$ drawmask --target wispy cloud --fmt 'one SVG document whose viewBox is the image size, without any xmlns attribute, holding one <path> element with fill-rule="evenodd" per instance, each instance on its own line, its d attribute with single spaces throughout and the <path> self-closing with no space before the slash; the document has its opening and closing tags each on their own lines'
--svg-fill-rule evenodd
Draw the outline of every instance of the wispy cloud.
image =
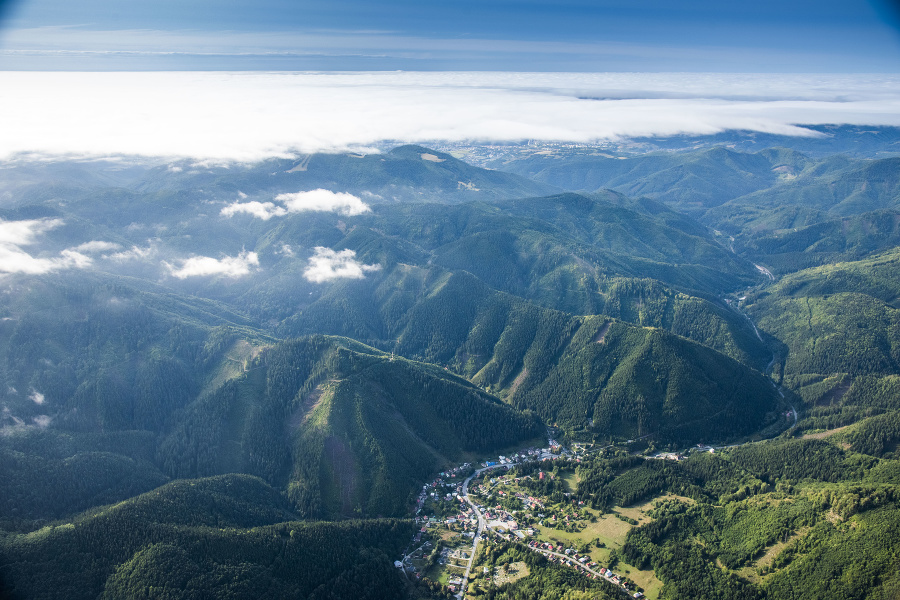
<svg viewBox="0 0 900 600">
<path fill-rule="evenodd" d="M 94 241 L 85 242 L 71 249 L 81 253 L 89 253 L 87 254 L 106 252 L 120 249 L 121 245 L 119 244 L 105 241 L 94 240 Z"/>
<path fill-rule="evenodd" d="M 288 211 L 285 207 L 276 205 L 272 202 L 266 202 L 252 201 L 243 203 L 237 202 L 225 206 L 221 211 L 222 216 L 230 217 L 239 214 L 248 214 L 263 220 L 268 220 L 273 217 L 286 215 Z"/>
<path fill-rule="evenodd" d="M 239 278 L 250 274 L 254 268 L 259 266 L 258 253 L 245 251 L 234 257 L 225 256 L 219 259 L 202 256 L 192 257 L 182 261 L 179 268 L 167 262 L 162 263 L 173 277 L 180 279 L 202 276 L 221 276 L 229 278 Z"/>
<path fill-rule="evenodd" d="M 248 202 L 236 202 L 228 205 L 221 210 L 221 215 L 229 217 L 239 213 L 245 213 L 264 220 L 268 220 L 273 217 L 294 213 L 313 211 L 328 212 L 336 212 L 346 216 L 352 216 L 362 214 L 370 211 L 370 207 L 359 198 L 349 193 L 335 192 L 324 189 L 318 189 L 310 191 L 278 194 L 274 200 L 280 203 L 252 201 Z"/>
<path fill-rule="evenodd" d="M 311 282 L 318 283 L 340 278 L 357 279 L 365 278 L 365 273 L 381 270 L 381 264 L 365 265 L 355 259 L 356 252 L 349 249 L 337 251 L 324 247 L 314 247 L 315 254 L 310 258 L 308 266 L 304 272 L 304 278 Z"/>
<path fill-rule="evenodd" d="M 149 246 L 142 248 L 135 245 L 128 249 L 120 252 L 116 252 L 109 254 L 103 255 L 103 259 L 108 259 L 117 262 L 125 262 L 133 260 L 143 260 L 153 257 L 157 252 L 156 240 L 150 240 Z"/>
<path fill-rule="evenodd" d="M 708 134 L 737 129 L 787 135 L 812 135 L 797 124 L 842 123 L 872 125 L 900 125 L 900 75 L 599 74 L 482 73 L 104 73 L 0 72 L 0 89 L 17 91 L 0 95 L 0 157 L 26 151 L 59 154 L 186 156 L 211 159 L 249 161 L 299 152 L 338 151 L 394 140 L 427 142 L 433 140 L 558 140 L 579 142 L 649 135 Z M 258 202 L 236 210 L 263 217 L 289 209 L 274 202 Z"/>
</svg>

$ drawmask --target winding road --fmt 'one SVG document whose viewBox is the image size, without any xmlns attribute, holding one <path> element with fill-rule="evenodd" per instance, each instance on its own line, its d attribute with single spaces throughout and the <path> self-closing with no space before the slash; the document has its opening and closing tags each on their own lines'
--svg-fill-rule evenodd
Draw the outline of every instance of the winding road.
<svg viewBox="0 0 900 600">
<path fill-rule="evenodd" d="M 464 598 L 472 565 L 474 563 L 477 547 L 483 532 L 487 527 L 484 517 L 478 507 L 470 498 L 468 492 L 468 488 L 470 481 L 478 476 L 483 472 L 490 470 L 510 466 L 505 464 L 499 464 L 482 468 L 477 470 L 464 481 L 462 488 L 462 496 L 472 509 L 477 517 L 478 525 L 473 541 L 472 549 L 466 570 L 464 574 L 462 583 L 456 597 L 461 599 Z"/>
</svg>

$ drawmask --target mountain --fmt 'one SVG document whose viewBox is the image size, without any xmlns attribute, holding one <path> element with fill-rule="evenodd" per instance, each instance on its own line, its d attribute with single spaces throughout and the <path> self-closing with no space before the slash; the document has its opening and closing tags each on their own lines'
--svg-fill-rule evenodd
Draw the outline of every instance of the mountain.
<svg viewBox="0 0 900 600">
<path fill-rule="evenodd" d="M 284 508 L 275 509 L 284 503 L 277 492 L 258 479 L 237 474 L 213 478 L 174 482 L 129 500 L 81 514 L 65 522 L 57 522 L 32 533 L 7 535 L 0 542 L 0 581 L 5 598 L 117 598 L 150 595 L 168 597 L 217 597 L 402 598 L 403 585 L 390 559 L 408 542 L 413 530 L 412 522 L 379 520 L 332 523 L 295 521 Z"/>
<path fill-rule="evenodd" d="M 900 201 L 900 158 L 862 161 L 851 161 L 838 157 L 823 159 L 792 179 L 772 188 L 737 197 L 709 210 L 702 219 L 705 223 L 734 235 L 748 231 L 792 229 L 806 226 L 835 217 L 846 217 L 886 209 L 895 209 Z"/>
<path fill-rule="evenodd" d="M 558 191 L 555 187 L 509 173 L 474 167 L 447 154 L 419 146 L 409 145 L 394 148 L 385 153 L 363 154 L 314 154 L 295 159 L 268 160 L 252 165 L 219 166 L 177 162 L 151 170 L 133 187 L 144 194 L 169 190 L 202 189 L 202 194 L 209 196 L 229 195 L 235 198 L 240 191 L 253 199 L 263 195 L 269 199 L 279 193 L 289 193 L 320 188 L 366 195 L 366 200 L 380 202 L 409 201 L 431 201 L 454 202 L 544 195 Z"/>
<path fill-rule="evenodd" d="M 538 154 L 496 166 L 563 189 L 590 191 L 607 188 L 631 196 L 647 196 L 683 211 L 697 214 L 732 199 L 771 187 L 781 180 L 794 176 L 805 168 L 810 161 L 804 156 L 789 149 L 769 149 L 753 153 L 741 152 L 718 147 L 694 152 L 672 153 L 651 153 L 634 156 L 608 154 L 595 151 L 587 151 L 580 153 Z"/>
<path fill-rule="evenodd" d="M 895 158 L 802 154 L 795 148 L 702 148 L 640 154 L 549 145 L 507 153 L 514 173 L 478 168 L 439 151 L 412 145 L 370 155 L 322 154 L 227 166 L 186 161 L 3 165 L 8 176 L 0 185 L 0 562 L 0 594 L 16 597 L 402 597 L 411 592 L 391 563 L 421 525 L 405 521 L 424 485 L 449 466 L 476 462 L 553 438 L 607 447 L 588 459 L 529 466 L 552 475 L 535 481 L 559 516 L 575 511 L 572 500 L 600 510 L 672 496 L 619 517 L 649 536 L 603 552 L 654 567 L 666 595 L 685 595 L 678 582 L 698 577 L 706 590 L 789 595 L 785 557 L 767 563 L 778 573 L 742 571 L 780 542 L 766 529 L 790 537 L 817 526 L 823 544 L 796 542 L 797 566 L 813 574 L 818 548 L 865 543 L 852 531 L 837 530 L 853 502 L 866 507 L 856 524 L 882 530 L 893 497 L 884 496 L 900 441 L 900 339 Z M 778 442 L 719 449 L 707 458 L 675 463 L 628 454 L 642 444 L 680 449 L 700 443 L 730 444 L 782 433 Z M 532 574 L 505 591 L 548 593 L 549 566 L 534 562 Z M 697 503 L 669 515 L 685 496 Z M 485 560 L 502 562 L 499 544 Z M 806 433 L 830 440 L 791 440 Z"/>
<path fill-rule="evenodd" d="M 533 417 L 516 411 L 444 369 L 391 356 L 355 342 L 337 338 L 313 337 L 281 343 L 264 352 L 239 376 L 188 406 L 158 448 L 158 460 L 173 477 L 194 477 L 233 472 L 253 473 L 284 489 L 295 510 L 304 516 L 404 515 L 421 483 L 450 461 L 457 462 L 469 453 L 498 451 L 540 436 L 539 422 Z"/>
<path fill-rule="evenodd" d="M 769 232 L 763 231 L 743 242 L 744 252 L 756 260 L 763 262 L 775 271 L 784 273 L 830 263 L 856 260 L 900 245 L 900 210 L 889 209 L 838 218 L 828 218 L 807 226 Z"/>
</svg>

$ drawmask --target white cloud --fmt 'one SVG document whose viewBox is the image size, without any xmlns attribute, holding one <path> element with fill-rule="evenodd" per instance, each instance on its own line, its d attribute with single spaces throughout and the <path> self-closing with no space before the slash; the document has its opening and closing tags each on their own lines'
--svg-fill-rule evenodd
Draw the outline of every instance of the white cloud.
<svg viewBox="0 0 900 600">
<path fill-rule="evenodd" d="M 45 396 L 41 393 L 34 389 L 33 388 L 31 393 L 28 398 L 38 405 L 43 405 L 45 402 Z"/>
<path fill-rule="evenodd" d="M 281 249 L 276 251 L 276 254 L 280 254 L 287 257 L 293 257 L 295 254 L 291 246 L 286 243 L 282 245 Z"/>
<path fill-rule="evenodd" d="M 155 255 L 157 251 L 155 240 L 151 240 L 149 245 L 144 248 L 133 246 L 130 249 L 102 256 L 104 259 L 108 259 L 117 262 L 124 262 L 132 260 L 141 260 L 149 258 Z"/>
<path fill-rule="evenodd" d="M 39 219 L 37 220 L 9 221 L 0 221 L 0 273 L 42 274 L 63 269 L 76 268 L 86 268 L 92 264 L 92 259 L 76 249 L 65 249 L 55 257 L 35 257 L 20 247 L 34 244 L 38 236 L 49 230 L 62 225 L 62 219 Z"/>
<path fill-rule="evenodd" d="M 258 253 L 245 251 L 234 257 L 224 257 L 220 259 L 209 257 L 192 257 L 183 261 L 181 266 L 177 268 L 166 262 L 162 262 L 173 277 L 180 279 L 199 276 L 222 276 L 230 278 L 238 278 L 249 274 L 253 268 L 259 265 Z"/>
<path fill-rule="evenodd" d="M 844 123 L 870 125 L 900 125 L 900 75 L 846 75 L 646 73 L 472 73 L 378 72 L 363 73 L 165 72 L 119 73 L 0 72 L 0 90 L 16 90 L 0 94 L 0 158 L 19 152 L 62 154 L 185 156 L 216 161 L 248 161 L 300 152 L 337 151 L 374 144 L 383 140 L 563 140 L 579 142 L 647 135 L 706 134 L 735 129 L 794 135 L 810 134 L 795 124 Z"/>
<path fill-rule="evenodd" d="M 121 245 L 111 242 L 94 240 L 94 241 L 85 242 L 71 249 L 82 253 L 97 253 L 121 249 Z"/>
<path fill-rule="evenodd" d="M 225 206 L 221 211 L 221 215 L 230 217 L 238 213 L 245 213 L 264 220 L 268 220 L 273 217 L 294 213 L 311 211 L 336 212 L 346 216 L 352 216 L 362 214 L 371 210 L 361 199 L 351 194 L 342 192 L 333 192 L 322 188 L 310 191 L 278 194 L 274 199 L 278 202 L 283 203 L 284 207 L 271 202 L 263 202 L 253 201 L 241 203 L 237 202 Z"/>
<path fill-rule="evenodd" d="M 317 189 L 312 191 L 278 194 L 274 200 L 283 202 L 289 212 L 320 211 L 337 212 L 346 216 L 354 216 L 370 211 L 370 207 L 357 197 L 349 193 L 335 192 L 323 189 Z"/>
<path fill-rule="evenodd" d="M 284 207 L 278 206 L 271 202 L 264 202 L 253 201 L 244 203 L 236 202 L 226 206 L 221 211 L 222 216 L 230 217 L 239 213 L 245 213 L 264 220 L 268 220 L 275 216 L 282 216 L 288 213 Z"/>
<path fill-rule="evenodd" d="M 361 279 L 365 277 L 365 273 L 380 270 L 381 264 L 369 265 L 362 264 L 355 259 L 355 251 L 348 249 L 337 251 L 324 247 L 314 247 L 315 254 L 309 260 L 308 266 L 304 273 L 304 278 L 315 283 L 320 283 L 338 278 Z"/>
<path fill-rule="evenodd" d="M 49 230 L 62 225 L 63 221 L 60 219 L 38 219 L 36 220 L 10 221 L 0 220 L 0 244 L 20 246 L 33 244 L 38 236 Z"/>
<path fill-rule="evenodd" d="M 32 419 L 37 426 L 42 429 L 48 427 L 52 420 L 50 416 L 46 415 L 38 415 Z"/>
</svg>

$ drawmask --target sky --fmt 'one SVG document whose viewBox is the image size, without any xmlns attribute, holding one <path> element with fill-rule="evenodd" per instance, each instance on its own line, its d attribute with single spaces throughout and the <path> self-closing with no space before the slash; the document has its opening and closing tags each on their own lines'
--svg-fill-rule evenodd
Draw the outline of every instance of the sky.
<svg viewBox="0 0 900 600">
<path fill-rule="evenodd" d="M 755 0 L 751 2 L 724 2 L 720 0 L 416 0 L 158 0 L 150 3 L 118 0 L 5 0 L 0 33 L 0 70 L 382 70 L 608 72 L 612 71 L 819 72 L 897 72 L 900 68 L 900 38 L 897 26 L 899 13 L 891 0 Z"/>
<path fill-rule="evenodd" d="M 385 140 L 420 143 L 437 140 L 490 142 L 533 140 L 589 142 L 639 136 L 716 133 L 734 129 L 788 135 L 815 135 L 800 126 L 817 124 L 900 125 L 900 11 L 889 0 L 757 0 L 748 3 L 714 0 L 454 0 L 385 0 L 159 0 L 151 3 L 116 0 L 0 0 L 0 159 L 24 155 L 133 155 L 245 161 L 319 151 L 369 150 Z"/>
</svg>

